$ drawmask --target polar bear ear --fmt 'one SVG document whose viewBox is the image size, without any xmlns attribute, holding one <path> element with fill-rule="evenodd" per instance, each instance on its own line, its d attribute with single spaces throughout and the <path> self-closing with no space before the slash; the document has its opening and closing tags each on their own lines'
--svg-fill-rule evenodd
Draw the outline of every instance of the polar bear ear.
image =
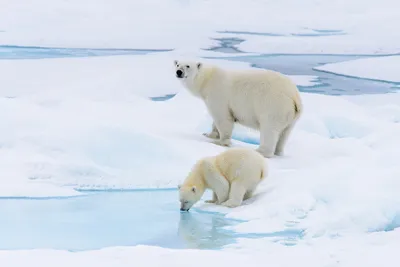
<svg viewBox="0 0 400 267">
<path fill-rule="evenodd" d="M 191 190 L 192 190 L 193 193 L 196 193 L 196 187 L 194 185 Z"/>
<path fill-rule="evenodd" d="M 178 65 L 178 61 L 176 60 L 174 60 L 174 65 L 177 66 Z"/>
<path fill-rule="evenodd" d="M 202 67 L 202 63 L 200 62 L 197 63 L 197 68 L 200 69 Z"/>
<path fill-rule="evenodd" d="M 179 190 L 181 187 L 181 185 L 179 183 L 177 187 Z"/>
</svg>

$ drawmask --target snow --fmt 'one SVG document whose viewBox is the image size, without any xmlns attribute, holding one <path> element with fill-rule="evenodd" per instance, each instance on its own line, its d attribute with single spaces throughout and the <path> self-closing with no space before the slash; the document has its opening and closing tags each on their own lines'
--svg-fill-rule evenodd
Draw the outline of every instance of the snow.
<svg viewBox="0 0 400 267">
<path fill-rule="evenodd" d="M 248 1 L 245 6 L 240 0 L 200 1 L 114 1 L 111 6 L 109 1 L 48 0 L 28 1 L 3 0 L 0 12 L 0 45 L 10 45 L 64 47 L 174 49 L 172 52 L 143 55 L 31 60 L 0 60 L 0 197 L 21 197 L 72 196 L 82 194 L 78 189 L 172 188 L 182 181 L 194 162 L 204 156 L 214 155 L 226 149 L 210 143 L 202 134 L 209 129 L 211 120 L 203 104 L 182 88 L 173 73 L 173 59 L 192 57 L 222 56 L 224 54 L 202 50 L 219 44 L 213 38 L 239 37 L 245 40 L 236 46 L 242 51 L 257 53 L 307 53 L 384 54 L 399 53 L 398 0 L 367 1 L 326 1 L 318 0 Z M 189 250 L 175 250 L 144 246 L 118 247 L 82 252 L 47 250 L 0 251 L 1 266 L 9 267 L 30 265 L 53 266 L 130 266 L 134 265 L 159 266 L 175 266 L 235 265 L 241 259 L 254 266 L 334 266 L 343 267 L 389 265 L 396 261 L 400 234 L 400 168 L 398 162 L 400 154 L 400 93 L 353 96 L 333 96 L 302 93 L 305 111 L 288 143 L 285 157 L 269 159 L 270 177 L 258 188 L 256 196 L 234 210 L 200 202 L 196 208 L 224 213 L 228 217 L 245 221 L 230 228 L 239 233 L 263 233 L 271 236 L 258 239 L 243 238 L 219 251 Z M 367 58 L 319 66 L 314 69 L 345 75 L 398 83 L 399 55 Z M 256 148 L 259 134 L 243 127 L 235 127 L 233 145 Z M 200 59 L 223 67 L 248 68 L 250 64 L 220 59 Z M 318 76 L 291 76 L 298 85 L 311 86 L 319 84 Z M 279 234 L 294 231 L 295 239 L 290 245 Z M 168 101 L 151 101 L 149 97 L 177 94 Z M 314 29 L 339 30 L 334 33 L 323 33 Z M 226 29 L 243 33 L 220 33 Z"/>
<path fill-rule="evenodd" d="M 2 139 L 1 159 L 3 172 L 1 196 L 63 196 L 80 194 L 73 189 L 147 188 L 172 188 L 183 180 L 188 170 L 198 158 L 219 153 L 225 149 L 210 143 L 201 133 L 208 130 L 211 121 L 203 104 L 184 90 L 174 76 L 172 60 L 176 55 L 168 54 L 35 60 L 0 60 L 1 78 L 1 130 Z M 399 94 L 381 95 L 377 104 L 368 96 L 342 97 L 303 93 L 305 112 L 288 144 L 286 157 L 269 160 L 271 176 L 261 185 L 255 198 L 234 210 L 209 204 L 198 203 L 197 208 L 226 213 L 226 217 L 247 220 L 231 228 L 240 233 L 269 233 L 284 232 L 293 227 L 301 239 L 295 244 L 296 250 L 281 244 L 278 236 L 257 240 L 241 239 L 218 254 L 221 263 L 228 264 L 234 260 L 256 258 L 272 264 L 280 259 L 274 256 L 266 257 L 262 254 L 247 255 L 246 250 L 268 250 L 272 254 L 291 256 L 282 261 L 282 267 L 296 259 L 318 266 L 332 262 L 325 249 L 332 246 L 330 253 L 341 260 L 352 262 L 353 258 L 339 250 L 341 243 L 360 244 L 367 239 L 364 249 L 373 249 L 376 234 L 383 233 L 391 238 L 399 231 L 383 232 L 400 226 L 400 200 L 397 195 L 400 190 L 398 159 L 400 126 L 386 110 L 400 109 Z M 65 256 L 65 263 L 72 261 L 73 265 L 87 264 L 91 253 L 97 253 L 96 259 L 116 254 L 121 262 L 145 259 L 155 266 L 158 261 L 147 259 L 141 251 L 152 251 L 168 258 L 168 264 L 178 264 L 181 260 L 172 256 L 181 252 L 143 247 L 131 247 L 124 255 L 117 248 L 74 254 L 52 251 L 26 251 L 26 259 L 32 257 L 31 262 L 42 253 L 48 258 Z M 238 126 L 234 133 L 234 146 L 246 146 L 255 148 L 258 141 L 258 133 Z M 209 59 L 205 61 L 233 68 L 247 68 L 249 64 Z M 21 257 L 13 257 L 16 251 L 0 253 L 9 266 L 18 266 Z M 154 102 L 147 97 L 177 92 L 176 97 L 164 102 Z M 202 264 L 214 257 L 214 252 L 193 251 L 193 257 L 203 258 Z M 325 246 L 320 258 L 309 259 L 304 255 L 310 255 L 316 246 Z M 295 82 L 312 85 L 313 76 L 295 76 Z M 327 241 L 336 236 L 337 247 Z M 237 140 L 253 140 L 253 144 L 246 144 Z M 243 254 L 228 251 L 239 249 Z M 133 259 L 129 254 L 142 256 Z"/>
<path fill-rule="evenodd" d="M 320 66 L 314 68 L 314 69 L 327 72 L 343 75 L 374 80 L 384 81 L 396 83 L 400 84 L 400 71 L 398 70 L 400 66 L 400 54 L 395 56 L 373 57 L 354 60 L 347 61 L 338 63 L 327 64 Z"/>
<path fill-rule="evenodd" d="M 36 196 L 41 193 L 47 195 L 46 191 L 38 191 L 34 182 L 49 181 L 54 184 L 71 186 L 71 193 L 75 194 L 72 188 L 100 188 L 175 187 L 178 178 L 183 177 L 189 166 L 201 155 L 205 155 L 211 151 L 223 151 L 219 147 L 199 141 L 203 137 L 196 132 L 198 121 L 203 119 L 205 111 L 202 103 L 183 90 L 173 74 L 173 55 L 154 54 L 149 55 L 31 60 L 0 60 L 0 70 L 3 74 L 0 78 L 0 82 L 4 85 L 0 90 L 0 106 L 3 116 L 0 127 L 8 131 L 2 131 L 3 146 L 8 149 L 1 150 L 4 164 L 9 168 L 13 183 L 26 181 L 26 187 L 6 183 L 0 192 L 4 196 L 29 195 L 28 186 L 32 188 L 32 193 Z M 225 60 L 204 60 L 232 68 L 243 68 L 249 65 L 241 62 L 231 63 Z M 294 76 L 293 79 L 300 85 L 312 85 L 314 76 Z M 150 102 L 149 97 L 158 96 L 179 93 L 168 102 Z M 181 148 L 187 145 L 197 147 L 198 155 Z M 158 168 L 154 168 L 146 162 L 157 162 Z M 143 180 L 134 178 L 138 175 L 142 177 L 154 177 Z M 157 73 L 157 80 L 151 77 Z M 21 171 L 12 174 L 16 168 Z M 184 116 L 181 110 L 186 110 Z M 56 190 L 50 190 L 54 195 Z"/>
<path fill-rule="evenodd" d="M 135 1 L 115 0 L 112 5 L 106 0 L 87 0 L 83 3 L 79 0 L 39 0 L 34 3 L 29 0 L 3 0 L 1 5 L 7 7 L 0 10 L 0 43 L 57 47 L 126 48 L 166 49 L 170 48 L 183 53 L 196 54 L 199 48 L 203 49 L 218 44 L 213 38 L 224 36 L 216 31 L 242 31 L 280 34 L 285 36 L 264 36 L 246 35 L 246 40 L 238 47 L 246 52 L 269 53 L 354 53 L 382 54 L 398 52 L 398 44 L 394 41 L 400 37 L 397 27 L 398 15 L 398 0 L 367 1 L 355 0 L 354 1 L 340 0 L 335 1 L 311 0 L 304 1 L 290 0 L 275 1 L 261 0 L 247 1 L 245 6 L 241 0 L 196 1 L 162 0 Z M 342 35 L 337 35 L 302 37 L 293 34 L 328 34 L 314 31 L 325 30 L 341 31 Z"/>
<path fill-rule="evenodd" d="M 54 250 L 0 251 L 0 261 L 4 267 L 24 266 L 38 264 L 44 267 L 58 266 L 62 267 L 67 266 L 83 267 L 90 266 L 118 266 L 123 267 L 135 264 L 144 264 L 149 267 L 164 266 L 180 266 L 188 264 L 195 267 L 202 267 L 207 265 L 216 266 L 235 266 L 240 261 L 248 263 L 255 267 L 269 265 L 284 267 L 292 266 L 297 263 L 313 266 L 335 266 L 348 267 L 359 266 L 374 267 L 386 262 L 388 266 L 396 266 L 394 262 L 398 253 L 398 238 L 400 238 L 400 230 L 389 233 L 385 232 L 366 235 L 355 235 L 340 239 L 322 238 L 315 242 L 306 241 L 296 246 L 284 246 L 261 239 L 257 244 L 252 243 L 252 249 L 243 248 L 239 250 L 234 248 L 223 251 L 191 250 L 177 250 L 146 246 L 126 247 L 117 247 L 98 250 L 79 252 L 73 252 Z"/>
</svg>

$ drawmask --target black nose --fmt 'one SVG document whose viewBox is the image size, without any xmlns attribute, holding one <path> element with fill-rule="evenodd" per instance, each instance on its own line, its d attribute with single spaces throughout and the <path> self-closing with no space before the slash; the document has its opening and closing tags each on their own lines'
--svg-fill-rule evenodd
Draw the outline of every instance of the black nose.
<svg viewBox="0 0 400 267">
<path fill-rule="evenodd" d="M 176 73 L 177 77 L 182 77 L 183 73 L 181 70 L 177 70 Z"/>
<path fill-rule="evenodd" d="M 180 211 L 189 211 L 189 209 L 185 209 L 181 208 Z"/>
</svg>

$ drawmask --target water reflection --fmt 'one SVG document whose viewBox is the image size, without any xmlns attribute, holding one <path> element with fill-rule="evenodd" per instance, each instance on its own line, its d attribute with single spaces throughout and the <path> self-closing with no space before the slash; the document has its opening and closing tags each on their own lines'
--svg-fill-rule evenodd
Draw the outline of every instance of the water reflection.
<svg viewBox="0 0 400 267">
<path fill-rule="evenodd" d="M 234 232 L 224 229 L 224 227 L 233 225 L 238 223 L 236 221 L 225 219 L 222 215 L 210 213 L 204 213 L 184 212 L 180 214 L 180 218 L 178 230 L 179 237 L 184 244 L 186 248 L 209 249 L 218 249 L 225 245 L 233 243 L 235 242 Z"/>
</svg>

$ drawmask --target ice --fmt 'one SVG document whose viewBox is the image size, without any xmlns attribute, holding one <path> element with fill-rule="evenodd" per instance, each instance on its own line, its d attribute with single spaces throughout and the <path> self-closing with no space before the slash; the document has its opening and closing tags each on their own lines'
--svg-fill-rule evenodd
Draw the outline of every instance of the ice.
<svg viewBox="0 0 400 267">
<path fill-rule="evenodd" d="M 255 244 L 253 240 L 251 248 L 230 251 L 184 250 L 164 249 L 150 246 L 118 247 L 82 252 L 71 252 L 59 250 L 33 250 L 11 251 L 0 251 L 0 260 L 4 266 L 9 267 L 39 264 L 44 267 L 51 267 L 56 265 L 61 267 L 68 266 L 82 267 L 95 265 L 100 267 L 113 266 L 129 267 L 133 264 L 145 264 L 150 267 L 163 266 L 182 266 L 191 260 L 191 266 L 200 267 L 208 264 L 225 266 L 230 265 L 235 266 L 239 262 L 244 261 L 256 267 L 268 264 L 285 267 L 290 267 L 297 263 L 305 264 L 309 266 L 335 266 L 352 267 L 360 264 L 367 267 L 374 267 L 386 262 L 388 266 L 396 266 L 395 260 L 398 253 L 398 240 L 400 236 L 400 230 L 389 232 L 375 233 L 368 235 L 350 235 L 340 239 L 322 238 L 315 242 L 305 241 L 296 246 L 285 246 L 262 239 Z"/>
<path fill-rule="evenodd" d="M 31 183 L 49 181 L 53 184 L 62 185 L 72 188 L 98 188 L 176 187 L 177 181 L 182 180 L 189 167 L 201 156 L 219 152 L 222 148 L 208 143 L 199 130 L 199 126 L 204 119 L 209 119 L 204 104 L 185 91 L 173 75 L 173 58 L 181 59 L 173 54 L 155 54 L 151 55 L 118 56 L 108 57 L 48 59 L 24 61 L 18 60 L 0 60 L 0 69 L 3 74 L 0 79 L 4 86 L 0 89 L 2 117 L 1 127 L 8 130 L 2 132 L 2 143 L 7 149 L 1 151 L 7 166 L 12 162 L 12 169 L 19 169 L 21 173 L 10 174 L 14 182 L 27 182 Z M 226 67 L 238 69 L 248 67 L 247 63 L 238 62 L 230 63 L 225 60 L 202 60 Z M 166 102 L 154 102 L 148 98 L 167 94 L 178 94 Z M 294 81 L 300 84 L 312 84 L 313 76 L 294 76 Z M 11 196 L 19 193 L 8 187 L 3 193 Z M 258 142 L 258 133 L 253 131 L 252 135 L 254 143 Z M 149 162 L 157 162 L 158 168 L 154 168 Z M 153 73 L 159 73 L 157 79 L 152 78 Z M 195 152 L 185 149 L 186 146 L 192 147 Z M 38 195 L 38 190 L 32 189 L 32 194 Z M 249 135 L 242 137 L 249 141 Z M 136 177 L 148 177 L 143 180 Z"/>
<path fill-rule="evenodd" d="M 6 176 L 2 176 L 3 186 L 0 192 L 3 196 L 63 196 L 79 194 L 75 189 L 171 188 L 183 180 L 188 170 L 198 158 L 219 153 L 225 149 L 212 144 L 201 134 L 209 129 L 211 121 L 203 103 L 185 91 L 174 77 L 172 59 L 176 58 L 174 53 L 96 58 L 50 59 L 35 61 L 0 61 L 0 68 L 4 74 L 0 79 L 4 85 L 1 90 L 2 164 Z M 234 210 L 200 202 L 195 206 L 200 209 L 224 213 L 229 218 L 246 220 L 229 228 L 243 234 L 265 234 L 271 236 L 256 240 L 242 237 L 236 244 L 229 245 L 218 256 L 222 263 L 227 264 L 233 259 L 262 259 L 264 264 L 275 264 L 280 258 L 254 253 L 248 255 L 248 250 L 262 251 L 267 250 L 285 257 L 281 266 L 290 265 L 295 259 L 318 266 L 333 262 L 321 248 L 321 258 L 307 259 L 313 247 L 325 245 L 336 259 L 355 261 L 339 248 L 342 243 L 360 244 L 366 239 L 365 249 L 372 250 L 375 233 L 383 232 L 390 238 L 398 232 L 400 209 L 398 194 L 400 189 L 398 161 L 400 125 L 389 116 L 389 111 L 399 109 L 398 94 L 380 95 L 375 103 L 369 96 L 344 97 L 302 93 L 305 111 L 289 141 L 285 158 L 270 159 L 271 176 L 260 186 L 255 197 Z M 241 127 L 235 127 L 234 146 L 256 147 L 259 139 L 257 132 Z M 165 249 L 152 251 L 170 258 L 168 264 L 179 264 L 180 252 Z M 86 253 L 65 254 L 67 263 L 72 257 L 77 266 L 88 261 Z M 0 252 L 3 262 L 10 262 L 10 266 L 16 266 L 21 257 L 14 257 L 14 252 Z M 246 68 L 248 64 L 210 59 L 206 61 L 234 68 Z M 151 101 L 149 97 L 170 93 L 177 94 L 167 101 Z M 58 251 L 33 251 L 28 252 L 26 259 L 42 253 L 49 259 Z M 193 251 L 193 257 L 211 260 L 213 253 Z M 150 251 L 154 248 L 140 247 L 125 248 L 136 256 L 141 248 Z M 103 249 L 89 253 L 98 253 L 98 258 L 116 251 Z M 296 83 L 304 83 L 315 78 L 298 76 Z M 164 79 L 151 78 L 155 71 Z M 129 256 L 121 256 L 121 262 L 130 261 Z M 243 251 L 238 255 L 230 249 Z M 292 236 L 290 243 L 285 236 Z"/>
<path fill-rule="evenodd" d="M 367 5 L 362 0 L 350 1 L 345 0 L 331 1 L 307 1 L 287 0 L 274 2 L 262 0 L 249 1 L 245 4 L 240 0 L 198 1 L 165 1 L 159 0 L 137 1 L 115 0 L 111 6 L 108 0 L 87 0 L 83 3 L 78 0 L 63 1 L 59 0 L 40 0 L 33 3 L 28 0 L 15 1 L 11 0 L 3 0 L 2 4 L 8 7 L 0 10 L 0 40 L 2 44 L 10 44 L 61 47 L 174 49 L 180 53 L 196 54 L 199 48 L 207 48 L 219 42 L 211 39 L 232 34 L 216 33 L 221 31 L 254 32 L 265 33 L 265 35 L 246 35 L 246 41 L 239 45 L 240 49 L 247 52 L 266 53 L 350 53 L 363 54 L 399 52 L 395 40 L 400 37 L 397 28 L 398 15 L 396 7 L 399 3 L 395 0 L 369 1 Z"/>
<path fill-rule="evenodd" d="M 251 266 L 303 266 L 374 267 L 379 265 L 396 266 L 400 233 L 400 149 L 400 94 L 396 93 L 399 86 L 399 58 L 398 54 L 399 22 L 397 0 L 367 1 L 319 1 L 315 0 L 251 1 L 228 0 L 212 1 L 136 1 L 60 0 L 17 1 L 3 0 L 0 12 L 0 43 L 6 45 L 76 48 L 172 49 L 170 52 L 135 55 L 33 60 L 0 60 L 0 197 L 65 197 L 85 194 L 85 190 L 153 188 L 176 188 L 196 160 L 204 156 L 214 155 L 227 149 L 213 144 L 201 134 L 210 128 L 211 120 L 203 103 L 185 91 L 173 75 L 173 59 L 190 58 L 231 68 L 250 68 L 248 63 L 228 60 L 223 52 L 207 50 L 220 44 L 216 38 L 240 38 L 229 57 L 237 57 L 247 52 L 257 53 L 328 54 L 368 54 L 372 57 L 324 65 L 324 59 L 315 59 L 316 70 L 363 79 L 384 81 L 393 86 L 393 94 L 337 96 L 302 93 L 304 113 L 288 143 L 285 156 L 268 160 L 271 176 L 257 189 L 256 196 L 234 209 L 198 202 L 196 209 L 215 212 L 243 221 L 227 228 L 243 236 L 219 251 L 195 250 L 175 250 L 151 246 L 113 247 L 81 252 L 49 250 L 0 250 L 0 266 L 160 266 L 214 266 L 237 265 L 241 259 Z M 256 148 L 259 142 L 259 133 L 244 127 L 235 127 L 233 146 Z M 289 75 L 299 86 L 314 86 L 323 83 L 317 76 Z M 172 97 L 165 102 L 150 99 L 166 95 Z M 260 234 L 259 239 L 249 237 Z"/>
<path fill-rule="evenodd" d="M 398 69 L 400 65 L 400 54 L 395 56 L 373 57 L 354 60 L 347 61 L 338 63 L 328 64 L 316 67 L 314 68 L 317 70 L 329 72 L 336 74 L 361 78 L 375 80 L 391 82 L 400 84 L 400 78 Z"/>
</svg>

